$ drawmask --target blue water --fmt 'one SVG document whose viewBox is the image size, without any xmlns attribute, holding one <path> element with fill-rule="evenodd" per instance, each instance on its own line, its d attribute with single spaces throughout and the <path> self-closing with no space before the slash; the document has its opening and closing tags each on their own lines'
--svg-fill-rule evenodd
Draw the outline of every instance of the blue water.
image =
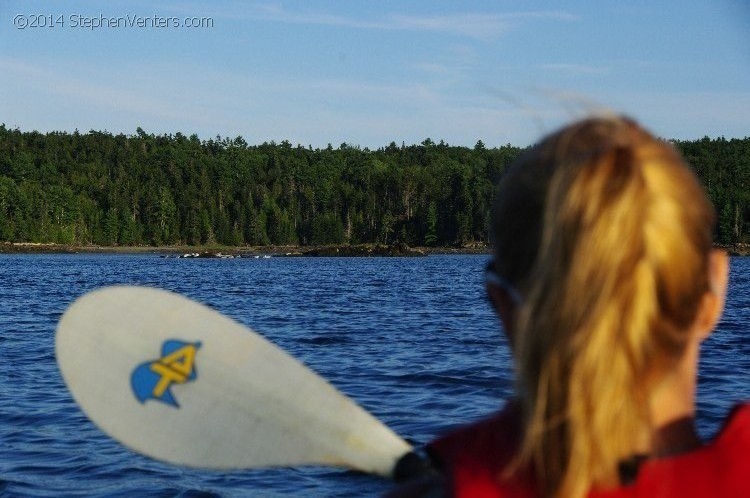
<svg viewBox="0 0 750 498">
<path fill-rule="evenodd" d="M 208 304 L 256 330 L 312 367 L 408 440 L 420 444 L 455 425 L 480 418 L 499 407 L 512 391 L 510 355 L 482 291 L 482 271 L 487 256 L 432 256 L 425 258 L 318 259 L 296 258 L 213 260 L 164 259 L 154 255 L 0 255 L 0 496 L 373 496 L 390 489 L 390 484 L 374 477 L 328 468 L 281 469 L 228 472 L 195 471 L 162 464 L 134 454 L 108 439 L 85 418 L 65 389 L 54 359 L 54 329 L 66 306 L 79 295 L 101 286 L 122 283 L 156 286 L 176 291 Z M 709 438 L 717 430 L 725 414 L 736 401 L 750 399 L 750 345 L 747 329 L 750 318 L 750 258 L 733 258 L 727 310 L 717 332 L 704 345 L 699 391 L 698 425 L 702 437 Z"/>
</svg>

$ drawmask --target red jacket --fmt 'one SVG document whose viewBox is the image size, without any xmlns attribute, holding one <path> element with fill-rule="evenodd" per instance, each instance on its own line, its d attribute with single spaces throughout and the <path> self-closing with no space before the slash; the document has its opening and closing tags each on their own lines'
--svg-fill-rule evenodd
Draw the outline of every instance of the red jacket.
<svg viewBox="0 0 750 498">
<path fill-rule="evenodd" d="M 750 404 L 733 409 L 720 433 L 711 443 L 694 451 L 671 457 L 646 460 L 640 465 L 634 483 L 612 490 L 589 492 L 589 498 L 618 498 L 651 497 L 664 498 L 717 497 L 750 498 Z M 520 498 L 535 497 L 533 478 L 527 475 L 502 481 L 499 477 L 519 445 L 521 426 L 515 411 L 506 408 L 491 418 L 459 429 L 435 441 L 428 447 L 428 451 L 443 467 L 450 480 L 454 497 L 460 498 L 507 497 Z"/>
</svg>

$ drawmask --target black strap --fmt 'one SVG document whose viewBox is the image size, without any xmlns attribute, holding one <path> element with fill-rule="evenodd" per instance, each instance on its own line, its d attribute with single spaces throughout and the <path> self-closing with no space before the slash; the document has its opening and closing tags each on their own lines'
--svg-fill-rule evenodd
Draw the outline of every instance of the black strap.
<svg viewBox="0 0 750 498">
<path fill-rule="evenodd" d="M 618 463 L 618 473 L 621 485 L 626 486 L 632 484 L 636 481 L 642 463 L 648 459 L 649 455 L 635 455 L 628 459 Z"/>
<path fill-rule="evenodd" d="M 400 458 L 397 462 L 394 471 L 394 481 L 398 482 L 402 482 L 418 478 L 432 475 L 436 476 L 440 474 L 439 472 L 429 457 L 420 454 L 414 451 L 411 451 Z"/>
</svg>

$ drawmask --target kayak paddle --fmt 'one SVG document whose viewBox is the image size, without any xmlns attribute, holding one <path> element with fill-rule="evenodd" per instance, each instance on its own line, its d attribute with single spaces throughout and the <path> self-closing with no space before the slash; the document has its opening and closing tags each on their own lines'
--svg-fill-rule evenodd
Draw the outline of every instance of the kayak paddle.
<svg viewBox="0 0 750 498">
<path fill-rule="evenodd" d="M 144 287 L 120 286 L 96 290 L 76 300 L 61 318 L 56 334 L 56 355 L 62 375 L 77 404 L 102 431 L 136 452 L 167 462 L 197 468 L 238 469 L 278 466 L 319 465 L 342 467 L 391 478 L 398 477 L 397 462 L 413 450 L 409 444 L 307 367 L 248 328 L 206 306 L 167 291 Z"/>
</svg>

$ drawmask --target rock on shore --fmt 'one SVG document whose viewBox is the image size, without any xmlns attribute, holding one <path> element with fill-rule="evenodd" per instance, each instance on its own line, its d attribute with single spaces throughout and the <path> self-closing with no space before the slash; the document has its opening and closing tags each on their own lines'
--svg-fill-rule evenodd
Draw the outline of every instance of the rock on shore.
<svg viewBox="0 0 750 498">
<path fill-rule="evenodd" d="M 424 252 L 410 247 L 403 243 L 394 245 L 356 245 L 334 246 L 327 246 L 319 247 L 302 252 L 301 256 L 316 257 L 395 257 L 393 256 L 403 257 L 426 256 Z"/>
</svg>

